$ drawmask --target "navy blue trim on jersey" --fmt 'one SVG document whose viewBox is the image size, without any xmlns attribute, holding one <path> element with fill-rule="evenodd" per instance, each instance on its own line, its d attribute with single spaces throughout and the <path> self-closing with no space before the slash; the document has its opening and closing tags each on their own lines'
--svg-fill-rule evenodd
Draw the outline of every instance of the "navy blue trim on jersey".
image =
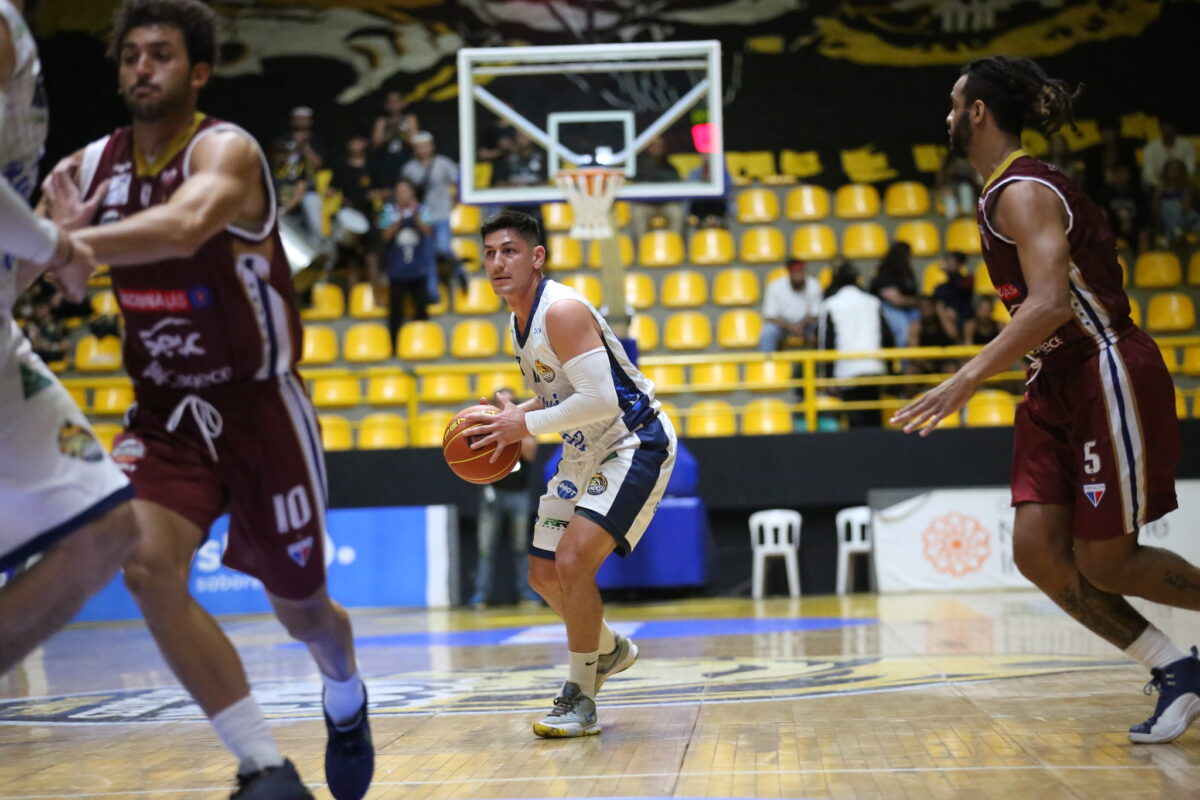
<svg viewBox="0 0 1200 800">
<path fill-rule="evenodd" d="M 267 284 L 262 278 L 257 278 L 260 298 L 263 310 L 268 337 L 268 375 L 274 376 L 278 355 L 278 343 L 271 313 L 271 307 Z"/>
<path fill-rule="evenodd" d="M 70 519 L 39 535 L 12 551 L 0 556 L 0 572 L 19 566 L 31 557 L 48 549 L 62 539 L 86 525 L 96 520 L 120 504 L 133 499 L 135 490 L 132 485 L 128 484 L 103 498 Z"/>
<path fill-rule="evenodd" d="M 319 445 L 320 437 L 313 429 L 313 422 L 308 411 L 312 407 L 308 397 L 298 390 L 291 380 L 286 375 L 281 381 L 286 388 L 293 396 L 301 411 L 302 422 L 308 442 L 307 442 L 317 475 L 322 485 L 313 488 L 320 489 L 326 507 L 328 504 L 328 485 L 323 454 Z"/>
<path fill-rule="evenodd" d="M 518 349 L 523 349 L 528 338 L 532 325 L 532 321 L 539 306 L 542 295 L 549 279 L 543 278 L 539 285 L 532 305 L 526 321 L 526 329 L 522 332 L 518 327 L 515 312 L 513 315 L 513 327 L 516 337 Z"/>
<path fill-rule="evenodd" d="M 626 535 L 652 495 L 661 475 L 662 467 L 670 454 L 671 442 L 660 420 L 654 418 L 636 433 L 641 443 L 632 455 L 630 464 L 622 480 L 621 487 L 605 515 L 591 509 L 577 506 L 575 512 L 605 529 L 615 539 L 617 555 L 626 556 L 631 550 Z"/>
<path fill-rule="evenodd" d="M 658 415 L 648 395 L 641 390 L 617 360 L 606 339 L 602 339 L 608 357 L 615 390 L 622 415 L 623 423 L 629 431 L 635 431 L 645 426 Z"/>
</svg>

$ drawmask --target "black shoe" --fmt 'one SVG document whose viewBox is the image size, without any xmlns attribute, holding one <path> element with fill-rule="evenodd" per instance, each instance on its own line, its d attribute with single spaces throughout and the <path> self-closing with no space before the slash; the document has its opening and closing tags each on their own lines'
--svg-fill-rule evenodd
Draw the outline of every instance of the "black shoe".
<svg viewBox="0 0 1200 800">
<path fill-rule="evenodd" d="M 291 761 L 286 759 L 282 765 L 275 767 L 270 767 L 248 774 L 237 774 L 238 788 L 231 796 L 231 800 L 314 800 L 312 796 L 300 779 Z"/>
<path fill-rule="evenodd" d="M 325 768 L 328 787 L 335 800 L 360 800 L 366 793 L 371 783 L 374 770 L 374 748 L 368 718 L 368 705 L 364 686 L 364 702 L 352 726 L 342 731 L 335 727 L 327 712 L 325 718 L 328 737 L 326 752 Z"/>
</svg>

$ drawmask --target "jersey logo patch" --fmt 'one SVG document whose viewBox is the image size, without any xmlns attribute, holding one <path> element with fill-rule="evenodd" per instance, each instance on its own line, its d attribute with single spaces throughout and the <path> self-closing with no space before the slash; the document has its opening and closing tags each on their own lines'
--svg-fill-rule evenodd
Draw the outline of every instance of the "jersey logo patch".
<svg viewBox="0 0 1200 800">
<path fill-rule="evenodd" d="M 123 206 L 128 203 L 129 193 L 131 185 L 132 176 L 128 173 L 113 175 L 109 183 L 103 204 L 105 206 Z"/>
<path fill-rule="evenodd" d="M 102 460 L 105 452 L 93 434 L 86 428 L 66 420 L 61 426 L 58 435 L 59 450 L 65 455 L 89 462 L 97 462 Z"/>
<path fill-rule="evenodd" d="M 113 460 L 124 472 L 135 472 L 138 462 L 146 455 L 145 444 L 139 439 L 130 437 L 115 445 L 111 455 Z"/>
<path fill-rule="evenodd" d="M 564 499 L 573 499 L 578 493 L 578 487 L 570 481 L 564 480 L 559 483 L 556 492 L 558 496 Z"/>
<path fill-rule="evenodd" d="M 289 555 L 299 566 L 303 567 L 307 564 L 313 548 L 313 537 L 309 536 L 288 546 L 287 550 Z"/>
<path fill-rule="evenodd" d="M 20 368 L 20 374 L 22 385 L 23 395 L 25 399 L 29 399 L 51 385 L 51 381 L 39 372 L 21 363 Z"/>
<path fill-rule="evenodd" d="M 1094 484 L 1086 484 L 1083 488 L 1085 495 L 1092 505 L 1097 508 L 1101 501 L 1106 491 L 1106 483 L 1096 483 Z"/>
<path fill-rule="evenodd" d="M 607 491 L 608 486 L 608 482 L 606 478 L 603 474 L 597 473 L 590 479 L 587 490 L 588 495 L 598 496 Z"/>
<path fill-rule="evenodd" d="M 556 374 L 553 369 L 539 360 L 535 361 L 534 368 L 538 376 L 545 382 L 552 382 L 555 380 Z"/>
</svg>

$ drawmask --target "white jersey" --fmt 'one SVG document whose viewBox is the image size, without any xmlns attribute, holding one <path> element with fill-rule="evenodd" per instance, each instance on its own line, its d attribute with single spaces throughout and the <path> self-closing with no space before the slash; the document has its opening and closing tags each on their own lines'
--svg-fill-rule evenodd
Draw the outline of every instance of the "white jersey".
<svg viewBox="0 0 1200 800">
<path fill-rule="evenodd" d="M 14 72 L 7 86 L 3 87 L 5 104 L 0 113 L 0 172 L 16 191 L 29 200 L 37 184 L 39 163 L 41 159 L 48 128 L 48 111 L 35 41 L 21 13 L 7 0 L 0 0 L 0 15 L 8 25 L 15 54 Z M 4 254 L 0 266 L 0 328 L 7 329 L 15 298 L 15 260 Z"/>
<path fill-rule="evenodd" d="M 565 375 L 561 361 L 552 348 L 546 330 L 546 313 L 554 303 L 564 300 L 574 300 L 584 305 L 594 317 L 601 331 L 621 412 L 612 418 L 588 424 L 580 428 L 560 432 L 564 442 L 563 459 L 567 461 L 587 458 L 591 454 L 615 449 L 625 441 L 637 447 L 638 439 L 629 435 L 656 419 L 660 403 L 654 398 L 654 386 L 629 360 L 621 344 L 597 310 L 579 293 L 567 286 L 546 278 L 540 286 L 525 331 L 518 331 L 515 314 L 510 319 L 510 331 L 518 361 L 528 388 L 541 399 L 545 408 L 556 406 L 575 393 Z"/>
</svg>

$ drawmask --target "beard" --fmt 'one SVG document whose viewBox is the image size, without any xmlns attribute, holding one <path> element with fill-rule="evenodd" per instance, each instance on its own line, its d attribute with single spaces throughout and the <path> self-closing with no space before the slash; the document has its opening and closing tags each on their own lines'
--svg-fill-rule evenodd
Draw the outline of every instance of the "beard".
<svg viewBox="0 0 1200 800">
<path fill-rule="evenodd" d="M 140 87 L 136 85 L 130 89 L 122 91 L 122 96 L 132 117 L 139 122 L 152 123 L 180 114 L 185 110 L 188 102 L 186 92 L 182 87 L 171 90 L 161 88 L 158 95 L 149 99 L 139 99 L 134 97 L 133 92 Z"/>
<path fill-rule="evenodd" d="M 972 134 L 971 126 L 967 118 L 967 114 L 964 109 L 952 122 L 949 134 L 951 155 L 958 157 L 968 157 Z"/>
</svg>

